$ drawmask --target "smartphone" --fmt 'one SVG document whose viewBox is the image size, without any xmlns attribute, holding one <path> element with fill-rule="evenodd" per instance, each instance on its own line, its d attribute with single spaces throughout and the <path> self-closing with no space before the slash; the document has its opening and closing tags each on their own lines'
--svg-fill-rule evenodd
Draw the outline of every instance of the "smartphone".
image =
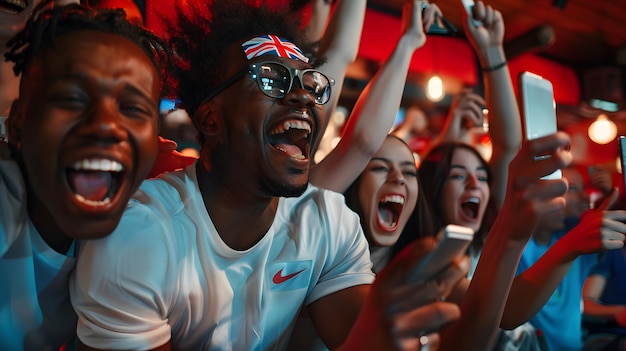
<svg viewBox="0 0 626 351">
<path fill-rule="evenodd" d="M 618 141 L 620 158 L 619 159 L 621 169 L 623 185 L 626 193 L 626 137 L 624 136 L 619 136 Z"/>
<path fill-rule="evenodd" d="M 474 234 L 473 229 L 467 227 L 450 224 L 441 229 L 438 235 L 439 240 L 437 246 L 421 260 L 412 270 L 409 276 L 409 281 L 416 282 L 425 281 L 431 278 L 442 270 L 447 267 L 457 258 L 465 254 L 473 238 Z"/>
<path fill-rule="evenodd" d="M 531 140 L 553 134 L 557 132 L 556 106 L 554 98 L 552 82 L 538 75 L 531 72 L 526 71 L 519 74 L 519 91 L 521 103 L 520 104 L 522 112 L 522 123 L 524 131 L 524 136 L 526 140 Z M 563 176 L 560 169 L 541 179 L 559 179 Z M 551 156 L 545 155 L 536 155 L 535 159 L 542 159 Z"/>
<path fill-rule="evenodd" d="M 473 8 L 475 4 L 473 0 L 461 0 L 466 12 L 471 19 L 472 19 L 472 23 L 475 27 L 479 27 L 482 23 L 482 22 L 474 18 L 473 12 Z"/>
</svg>

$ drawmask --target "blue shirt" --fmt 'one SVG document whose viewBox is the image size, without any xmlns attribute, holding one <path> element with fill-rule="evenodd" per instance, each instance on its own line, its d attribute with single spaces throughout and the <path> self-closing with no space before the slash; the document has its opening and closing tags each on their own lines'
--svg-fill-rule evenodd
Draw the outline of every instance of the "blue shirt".
<svg viewBox="0 0 626 351">
<path fill-rule="evenodd" d="M 601 296 L 600 301 L 605 304 L 616 305 L 626 305 L 626 247 L 624 247 L 620 250 L 612 250 L 604 253 L 602 261 L 595 266 L 592 271 L 592 274 L 597 274 L 605 277 L 607 281 L 605 288 Z"/>
<path fill-rule="evenodd" d="M 580 255 L 573 263 L 561 282 L 547 302 L 542 308 L 530 321 L 535 328 L 542 331 L 551 350 L 558 351 L 582 350 L 583 346 L 581 325 L 582 321 L 582 288 L 587 276 L 598 261 L 598 254 Z M 549 245 L 538 244 L 533 238 L 529 242 L 523 253 L 518 267 L 517 274 L 522 273 L 530 267 L 560 238 L 565 235 L 565 232 L 557 232 L 552 235 Z"/>
</svg>

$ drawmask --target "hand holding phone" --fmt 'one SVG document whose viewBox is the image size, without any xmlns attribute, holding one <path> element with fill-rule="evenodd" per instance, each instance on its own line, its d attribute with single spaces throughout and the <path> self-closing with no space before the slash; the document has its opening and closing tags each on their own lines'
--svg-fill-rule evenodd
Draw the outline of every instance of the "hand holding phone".
<svg viewBox="0 0 626 351">
<path fill-rule="evenodd" d="M 555 101 L 553 91 L 553 87 L 550 81 L 536 74 L 526 71 L 519 74 L 519 92 L 521 101 L 522 117 L 525 140 L 531 140 L 557 133 L 557 125 Z M 548 175 L 541 179 L 559 179 L 563 176 L 560 169 Z M 549 155 L 538 155 L 534 158 L 538 160 L 550 157 Z"/>
<path fill-rule="evenodd" d="M 472 23 L 475 27 L 479 27 L 482 23 L 481 21 L 474 18 L 473 12 L 473 8 L 475 5 L 474 0 L 461 0 L 462 3 L 468 16 L 472 19 Z"/>
<path fill-rule="evenodd" d="M 409 275 L 409 281 L 414 282 L 422 282 L 428 280 L 447 267 L 457 258 L 463 255 L 466 251 L 473 238 L 474 234 L 473 229 L 467 227 L 455 225 L 447 225 L 439 232 L 438 237 L 439 241 L 434 249 L 418 262 Z"/>
</svg>

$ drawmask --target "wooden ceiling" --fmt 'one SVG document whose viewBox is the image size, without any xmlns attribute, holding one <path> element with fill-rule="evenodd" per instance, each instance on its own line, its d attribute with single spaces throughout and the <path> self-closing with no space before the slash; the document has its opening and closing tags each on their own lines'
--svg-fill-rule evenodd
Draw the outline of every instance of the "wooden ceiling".
<svg viewBox="0 0 626 351">
<path fill-rule="evenodd" d="M 626 66 L 626 0 L 489 0 L 485 2 L 501 12 L 506 26 L 505 43 L 512 43 L 515 39 L 539 26 L 546 25 L 551 26 L 556 39 L 550 46 L 533 50 L 541 55 L 569 65 L 578 70 L 600 65 L 613 65 Z M 432 0 L 443 12 L 444 16 L 458 27 L 462 36 L 463 27 L 461 22 L 463 10 L 460 0 Z M 368 0 L 368 6 L 385 11 L 399 14 L 403 4 L 408 0 Z"/>
</svg>

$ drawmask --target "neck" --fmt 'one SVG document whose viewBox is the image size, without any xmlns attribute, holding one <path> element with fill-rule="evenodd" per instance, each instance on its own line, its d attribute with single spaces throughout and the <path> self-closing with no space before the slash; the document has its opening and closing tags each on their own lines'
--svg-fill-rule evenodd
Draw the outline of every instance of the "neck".
<svg viewBox="0 0 626 351">
<path fill-rule="evenodd" d="M 12 102 L 18 97 L 19 91 L 19 84 L 20 78 L 15 76 L 13 69 L 13 63 L 0 60 L 0 116 L 8 116 Z M 0 43 L 1 46 L 5 43 Z M 1 52 L 2 56 L 5 54 Z"/>
<path fill-rule="evenodd" d="M 264 237 L 274 220 L 279 201 L 279 197 L 264 197 L 256 195 L 241 186 L 234 186 L 228 183 L 227 177 L 219 175 L 217 171 L 207 171 L 201 162 L 197 162 L 196 167 L 198 182 L 205 206 L 222 240 L 233 249 L 240 250 L 246 250 L 253 246 Z"/>
<path fill-rule="evenodd" d="M 48 210 L 40 203 L 38 199 L 31 196 L 32 192 L 33 191 L 29 190 L 27 203 L 29 217 L 42 238 L 50 248 L 61 254 L 66 254 L 70 247 L 73 239 L 64 234 L 64 233 L 57 224 Z"/>
</svg>

